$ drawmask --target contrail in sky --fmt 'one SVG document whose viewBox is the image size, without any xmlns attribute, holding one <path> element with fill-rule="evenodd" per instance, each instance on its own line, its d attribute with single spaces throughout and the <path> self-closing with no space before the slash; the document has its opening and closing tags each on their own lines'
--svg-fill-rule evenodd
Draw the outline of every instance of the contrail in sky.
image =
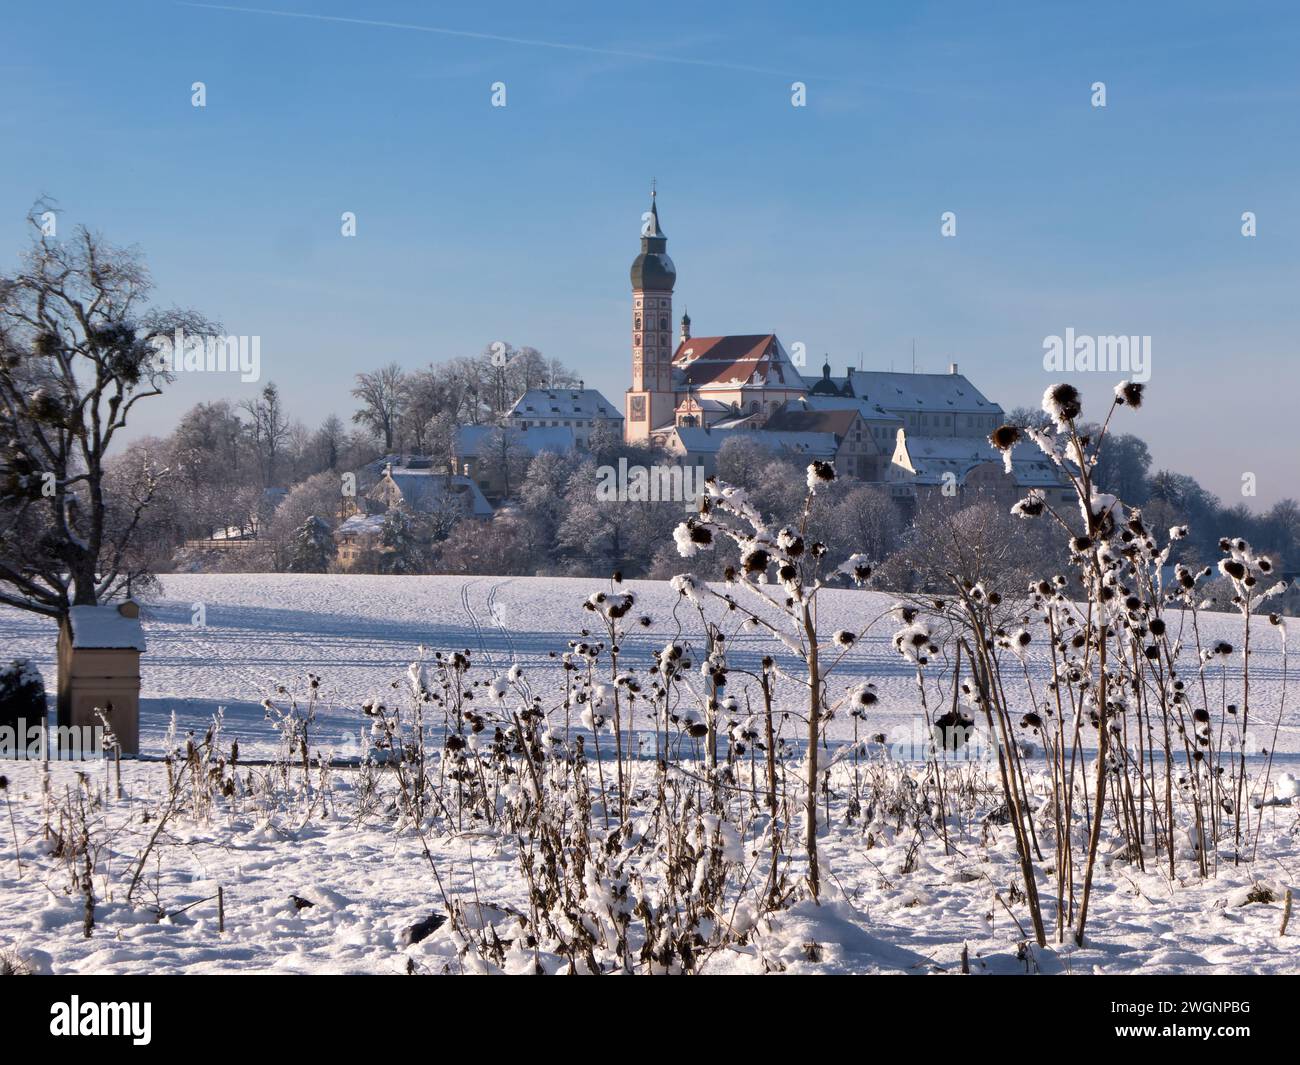
<svg viewBox="0 0 1300 1065">
<path fill-rule="evenodd" d="M 717 69 L 787 78 L 798 78 L 802 75 L 773 69 L 713 60 L 679 57 L 610 48 L 511 36 L 381 20 L 195 2 L 195 0 L 177 0 L 180 6 L 203 9 L 273 16 L 402 30 L 468 39 L 653 62 Z M 821 80 L 845 82 L 852 80 L 819 74 Z M 905 91 L 922 91 L 902 86 L 874 86 Z M 870 84 L 854 81 L 860 85 Z"/>
</svg>

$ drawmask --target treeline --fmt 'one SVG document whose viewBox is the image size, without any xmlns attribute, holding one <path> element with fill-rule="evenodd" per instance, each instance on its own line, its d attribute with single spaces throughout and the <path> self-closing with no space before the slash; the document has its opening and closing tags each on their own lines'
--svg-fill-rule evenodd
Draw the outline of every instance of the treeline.
<svg viewBox="0 0 1300 1065">
<path fill-rule="evenodd" d="M 497 342 L 473 358 L 460 358 L 408 372 L 395 363 L 357 375 L 352 394 L 358 404 L 347 421 L 332 413 L 314 427 L 289 417 L 282 392 L 272 381 L 255 398 L 236 404 L 224 399 L 198 404 L 185 413 L 169 436 L 138 439 L 109 463 L 124 489 L 138 480 L 141 470 L 152 470 L 159 481 L 142 523 L 136 549 L 148 553 L 155 565 L 165 569 L 173 551 L 186 541 L 248 536 L 268 543 L 262 552 L 249 552 L 246 564 L 266 569 L 283 560 L 282 546 L 314 512 L 332 528 L 339 519 L 342 474 L 350 473 L 364 483 L 366 466 L 389 454 L 418 454 L 449 462 L 459 426 L 499 423 L 521 392 L 538 387 L 568 387 L 577 383 L 576 374 L 532 348 Z"/>
<path fill-rule="evenodd" d="M 164 458 L 167 470 L 143 521 L 140 549 L 153 551 L 152 565 L 224 570 L 321 571 L 333 568 L 331 535 L 341 519 L 341 478 L 352 473 L 360 496 L 374 482 L 385 455 L 417 454 L 448 462 L 457 430 L 464 425 L 499 425 L 517 397 L 530 387 L 571 387 L 577 377 L 533 349 L 497 345 L 474 357 L 407 372 L 394 364 L 357 376 L 349 422 L 331 414 L 313 429 L 288 419 L 274 383 L 243 405 L 218 400 L 191 408 L 167 439 L 139 441 L 114 463 L 119 472 Z M 509 497 L 490 522 L 443 515 L 395 515 L 385 524 L 379 546 L 352 565 L 353 572 L 600 575 L 617 568 L 629 576 L 670 577 L 682 565 L 671 549 L 671 532 L 685 510 L 684 502 L 601 502 L 596 489 L 601 466 L 664 464 L 669 458 L 597 431 L 587 452 L 531 455 L 510 448 L 503 434 L 501 460 L 508 468 Z M 820 494 L 807 520 L 809 533 L 839 553 L 864 552 L 878 561 L 876 584 L 899 592 L 921 590 L 941 580 L 953 557 L 1011 589 L 1023 575 L 1066 564 L 1052 540 L 1009 514 L 1004 500 L 932 497 L 916 508 L 902 506 L 883 486 L 842 479 Z M 1187 475 L 1152 468 L 1148 445 L 1132 434 L 1110 434 L 1095 482 L 1142 511 L 1153 529 L 1191 526 L 1174 559 L 1195 567 L 1217 560 L 1220 536 L 1243 536 L 1290 572 L 1300 556 L 1300 505 L 1287 498 L 1262 513 L 1224 504 Z M 738 436 L 721 448 L 719 476 L 743 489 L 776 526 L 801 524 L 806 459 L 773 452 L 757 440 Z M 242 535 L 257 541 L 240 550 L 202 554 L 176 550 L 186 541 Z M 734 560 L 721 551 L 707 560 L 702 576 L 720 577 Z M 1011 420 L 1032 421 L 1039 415 L 1019 409 Z"/>
</svg>

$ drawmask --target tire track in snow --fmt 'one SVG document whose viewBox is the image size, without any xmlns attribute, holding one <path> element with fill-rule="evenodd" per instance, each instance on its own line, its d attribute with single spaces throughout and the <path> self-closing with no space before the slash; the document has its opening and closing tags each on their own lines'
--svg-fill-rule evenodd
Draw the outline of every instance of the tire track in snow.
<svg viewBox="0 0 1300 1065">
<path fill-rule="evenodd" d="M 493 668 L 496 668 L 493 657 L 487 645 L 481 625 L 470 604 L 469 587 L 477 581 L 467 581 L 460 587 L 460 596 L 462 607 L 466 614 L 473 629 L 486 663 Z"/>
<path fill-rule="evenodd" d="M 500 590 L 513 581 L 505 580 L 493 586 L 489 592 L 487 602 L 488 612 L 493 622 L 503 635 L 506 641 L 512 663 L 517 662 L 518 658 L 512 634 L 502 621 L 499 615 L 497 600 L 497 596 Z"/>
</svg>

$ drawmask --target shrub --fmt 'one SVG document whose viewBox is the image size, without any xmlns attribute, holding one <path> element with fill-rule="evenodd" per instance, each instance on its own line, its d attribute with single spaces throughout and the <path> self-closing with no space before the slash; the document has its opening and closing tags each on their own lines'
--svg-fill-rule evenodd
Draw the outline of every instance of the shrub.
<svg viewBox="0 0 1300 1065">
<path fill-rule="evenodd" d="M 47 711 L 44 679 L 34 663 L 27 659 L 16 659 L 0 670 L 0 725 L 16 729 L 20 719 L 29 724 L 44 723 Z"/>
</svg>

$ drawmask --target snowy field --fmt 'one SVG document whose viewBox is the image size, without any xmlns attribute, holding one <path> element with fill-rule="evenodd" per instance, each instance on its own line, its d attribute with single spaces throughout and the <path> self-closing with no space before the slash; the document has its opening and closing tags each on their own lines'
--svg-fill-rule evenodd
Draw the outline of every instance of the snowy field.
<svg viewBox="0 0 1300 1065">
<path fill-rule="evenodd" d="M 131 906 L 124 903 L 123 875 L 150 831 L 138 815 L 166 789 L 161 755 L 170 719 L 201 734 L 218 708 L 225 708 L 225 737 L 237 736 L 246 757 L 273 756 L 278 738 L 260 703 L 278 684 L 302 692 L 308 672 L 320 675 L 322 699 L 311 747 L 344 760 L 358 753 L 366 697 L 390 698 L 421 651 L 467 649 L 487 675 L 517 663 L 546 707 L 561 701 L 563 682 L 551 652 L 563 652 L 593 618 L 580 603 L 606 582 L 583 579 L 258 575 L 171 575 L 143 612 L 149 649 L 143 660 L 142 760 L 124 766 L 124 798 L 114 798 L 107 774 L 95 767 L 91 786 L 105 797 L 93 814 L 113 841 L 105 856 L 113 875 L 100 883 L 94 936 L 82 936 L 82 906 L 42 833 L 40 767 L 3 762 L 8 785 L 0 817 L 0 953 L 55 972 L 455 972 L 465 965 L 447 926 L 417 944 L 406 945 L 406 929 L 452 899 L 466 901 L 507 940 L 511 908 L 527 905 L 514 836 L 485 828 L 427 838 L 443 882 L 437 886 L 417 834 L 354 815 L 358 770 L 337 768 L 312 810 L 268 815 L 251 802 L 229 804 L 203 818 L 173 821 Z M 962 827 L 948 856 L 931 841 L 918 851 L 909 832 L 872 831 L 835 817 L 822 844 L 826 905 L 799 904 L 756 930 L 747 946 L 721 950 L 703 965 L 708 972 L 956 972 L 965 946 L 972 973 L 1300 972 L 1299 925 L 1279 936 L 1283 894 L 1300 886 L 1300 840 L 1295 806 L 1274 804 L 1264 809 L 1257 861 L 1250 869 L 1220 862 L 1217 876 L 1203 881 L 1106 855 L 1096 886 L 1090 939 L 1083 948 L 1025 946 L 1028 920 L 1013 883 L 1017 874 L 1010 833 L 974 821 Z M 834 686 L 871 679 L 881 695 L 864 729 L 903 738 L 922 720 L 914 673 L 889 644 L 897 624 L 887 617 L 874 625 L 837 671 Z M 665 583 L 629 582 L 652 624 L 625 641 L 622 660 L 639 671 L 679 628 L 694 638 L 698 621 Z M 1283 659 L 1277 638 L 1265 631 L 1252 654 L 1251 700 L 1270 747 L 1282 692 Z M 2 657 L 33 657 L 53 688 L 54 628 L 35 616 L 0 610 Z M 823 592 L 821 629 L 860 629 L 893 601 L 875 592 Z M 1294 772 L 1300 748 L 1300 719 L 1288 709 L 1278 732 L 1279 769 Z M 754 666 L 772 647 L 762 636 L 743 634 L 732 641 L 732 667 Z M 1203 615 L 1202 638 L 1240 642 L 1239 617 Z M 52 769 L 52 793 L 66 795 L 78 768 L 63 764 Z M 537 959 L 514 944 L 501 968 L 524 972 Z M 852 738 L 853 722 L 844 716 L 830 724 L 831 740 Z M 217 931 L 216 887 L 225 893 L 225 932 Z M 1247 901 L 1262 883 L 1273 900 Z M 1031 653 L 1028 668 L 1045 677 L 1045 666 Z M 205 625 L 191 624 L 201 604 Z"/>
<path fill-rule="evenodd" d="M 173 712 L 181 729 L 204 730 L 216 709 L 225 707 L 225 729 L 251 755 L 272 753 L 277 738 L 260 703 L 280 685 L 301 693 L 308 673 L 320 676 L 322 702 L 313 744 L 343 757 L 358 754 L 361 703 L 370 696 L 384 697 L 422 652 L 468 650 L 477 665 L 502 670 L 518 662 L 547 706 L 562 700 L 562 678 L 550 653 L 563 653 L 594 619 L 581 605 L 591 592 L 609 588 L 609 581 L 581 578 L 411 577 L 251 574 L 165 576 L 161 593 L 141 609 L 149 649 L 142 659 L 141 752 L 159 754 Z M 865 727 L 906 739 L 922 720 L 913 667 L 896 654 L 890 640 L 899 626 L 886 614 L 895 597 L 875 592 L 827 589 L 820 594 L 819 630 L 860 629 L 880 617 L 835 671 L 840 681 L 869 680 L 876 684 L 881 698 Z M 638 596 L 634 612 L 650 615 L 651 627 L 635 629 L 624 645 L 623 663 L 644 670 L 652 653 L 681 630 L 698 644 L 699 619 L 665 582 L 631 581 L 622 586 Z M 54 690 L 55 625 L 37 616 L 0 607 L 0 656 L 33 658 Z M 1282 656 L 1280 643 L 1264 624 L 1252 655 L 1252 702 L 1264 710 L 1270 747 L 1273 721 L 1267 715 L 1281 697 Z M 729 656 L 734 665 L 753 669 L 767 653 L 792 663 L 792 657 L 759 632 L 734 635 Z M 1240 643 L 1241 619 L 1230 614 L 1201 615 L 1202 640 Z M 1284 720 L 1276 749 L 1300 756 L 1300 713 Z M 1030 672 L 1046 679 L 1048 667 L 1036 648 L 1028 655 Z M 851 737 L 851 721 L 831 722 L 831 738 Z M 1239 655 L 1228 663 L 1228 685 L 1239 676 Z M 201 605 L 205 624 L 197 628 L 192 620 Z"/>
</svg>

